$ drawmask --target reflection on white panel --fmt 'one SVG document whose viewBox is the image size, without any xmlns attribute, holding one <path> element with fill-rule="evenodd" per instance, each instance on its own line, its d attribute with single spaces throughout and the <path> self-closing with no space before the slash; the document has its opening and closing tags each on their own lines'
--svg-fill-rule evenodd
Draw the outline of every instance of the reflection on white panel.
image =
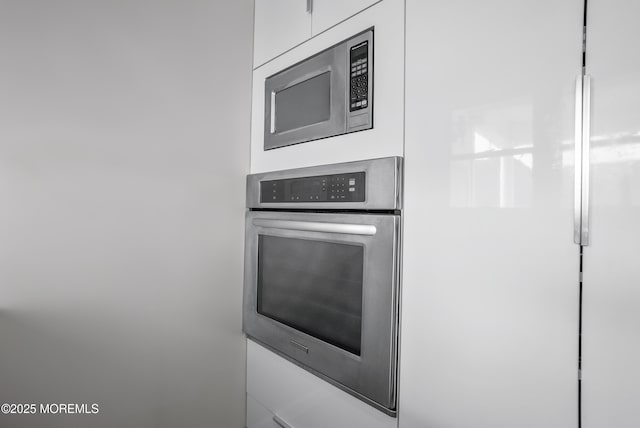
<svg viewBox="0 0 640 428">
<path fill-rule="evenodd" d="M 533 114 L 531 105 L 517 105 L 487 106 L 455 112 L 452 118 L 452 128 L 464 132 L 456 134 L 451 146 L 450 191 L 450 203 L 452 207 L 478 207 L 519 208 L 531 206 L 533 193 L 532 178 L 534 162 L 533 125 Z"/>
<path fill-rule="evenodd" d="M 454 113 L 452 119 L 452 129 L 458 132 L 451 144 L 452 155 L 457 155 L 526 147 L 533 147 L 533 114 L 531 105 L 502 105 L 500 106 L 480 106 L 473 109 L 461 110 Z"/>
<path fill-rule="evenodd" d="M 593 191 L 598 193 L 598 204 L 602 206 L 640 206 L 640 190 L 637 185 L 640 181 L 640 136 L 636 136 L 635 141 L 629 141 L 629 138 L 615 139 L 606 138 L 602 145 L 592 142 L 591 161 L 593 173 L 597 180 L 592 180 Z"/>
<path fill-rule="evenodd" d="M 450 169 L 451 173 L 450 181 L 451 185 L 450 202 L 452 207 L 487 207 L 514 208 L 530 206 L 532 194 L 532 182 L 533 158 L 531 146 L 518 146 L 507 149 L 501 148 L 479 132 L 474 132 L 472 139 L 473 154 L 453 156 Z"/>
<path fill-rule="evenodd" d="M 595 179 L 591 180 L 592 191 L 598 193 L 598 205 L 607 206 L 640 206 L 640 188 L 633 183 L 639 183 L 640 173 L 640 131 L 635 132 L 622 132 L 606 135 L 595 135 L 590 138 L 590 162 Z M 572 148 L 568 142 L 564 147 L 562 161 L 564 167 L 573 167 L 574 159 Z"/>
</svg>

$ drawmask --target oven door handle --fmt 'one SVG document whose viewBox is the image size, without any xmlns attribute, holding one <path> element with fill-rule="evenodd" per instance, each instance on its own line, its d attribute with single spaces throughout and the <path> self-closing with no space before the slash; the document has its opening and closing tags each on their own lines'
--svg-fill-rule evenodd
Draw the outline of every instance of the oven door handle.
<svg viewBox="0 0 640 428">
<path fill-rule="evenodd" d="M 253 219 L 253 225 L 261 227 L 270 228 L 290 230 L 318 232 L 352 235 L 359 235 L 374 236 L 377 232 L 376 226 L 372 225 L 333 223 L 316 222 L 264 219 Z"/>
</svg>

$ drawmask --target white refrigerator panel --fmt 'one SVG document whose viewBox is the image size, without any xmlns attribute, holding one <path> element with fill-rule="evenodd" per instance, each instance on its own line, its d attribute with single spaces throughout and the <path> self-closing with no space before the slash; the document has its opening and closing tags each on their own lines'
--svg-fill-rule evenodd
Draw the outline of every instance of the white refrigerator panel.
<svg viewBox="0 0 640 428">
<path fill-rule="evenodd" d="M 429 2 L 407 0 L 406 105 L 404 250 L 399 411 L 399 428 L 576 428 L 578 412 L 577 386 L 579 273 L 579 247 L 573 243 L 573 185 L 574 79 L 581 71 L 582 1 L 516 1 L 510 0 Z"/>
<path fill-rule="evenodd" d="M 584 248 L 583 311 L 583 428 L 635 428 L 640 426 L 640 324 L 640 51 L 639 2 L 627 0 L 588 0 L 586 72 L 592 76 L 591 107 L 591 174 L 590 245 Z"/>
</svg>

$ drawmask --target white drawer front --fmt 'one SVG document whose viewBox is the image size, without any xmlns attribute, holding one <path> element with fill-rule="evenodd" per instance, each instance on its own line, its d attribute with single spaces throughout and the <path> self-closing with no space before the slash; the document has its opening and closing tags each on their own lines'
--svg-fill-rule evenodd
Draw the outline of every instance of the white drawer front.
<svg viewBox="0 0 640 428">
<path fill-rule="evenodd" d="M 248 409 L 257 405 L 265 408 L 272 422 L 275 414 L 293 428 L 351 428 L 356 427 L 379 428 L 397 428 L 397 419 L 388 416 L 270 351 L 248 339 L 247 353 L 247 377 Z M 254 414 L 247 417 L 253 421 L 261 421 L 267 417 L 260 416 L 254 408 Z M 275 426 L 274 425 L 248 425 L 249 428 Z"/>
<path fill-rule="evenodd" d="M 248 394 L 247 395 L 247 428 L 281 428 L 274 422 L 273 415 L 270 411 Z"/>
</svg>

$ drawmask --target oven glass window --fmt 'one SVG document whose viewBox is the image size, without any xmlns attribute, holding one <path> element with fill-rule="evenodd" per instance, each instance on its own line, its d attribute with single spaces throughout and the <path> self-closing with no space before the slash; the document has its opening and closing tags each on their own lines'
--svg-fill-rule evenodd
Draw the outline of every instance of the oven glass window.
<svg viewBox="0 0 640 428">
<path fill-rule="evenodd" d="M 331 74 L 328 71 L 285 89 L 276 93 L 275 98 L 275 131 L 279 133 L 326 121 L 330 119 L 330 78 Z"/>
<path fill-rule="evenodd" d="M 258 258 L 257 311 L 261 314 L 357 355 L 361 353 L 362 296 L 364 247 L 359 245 L 259 235 Z"/>
</svg>

